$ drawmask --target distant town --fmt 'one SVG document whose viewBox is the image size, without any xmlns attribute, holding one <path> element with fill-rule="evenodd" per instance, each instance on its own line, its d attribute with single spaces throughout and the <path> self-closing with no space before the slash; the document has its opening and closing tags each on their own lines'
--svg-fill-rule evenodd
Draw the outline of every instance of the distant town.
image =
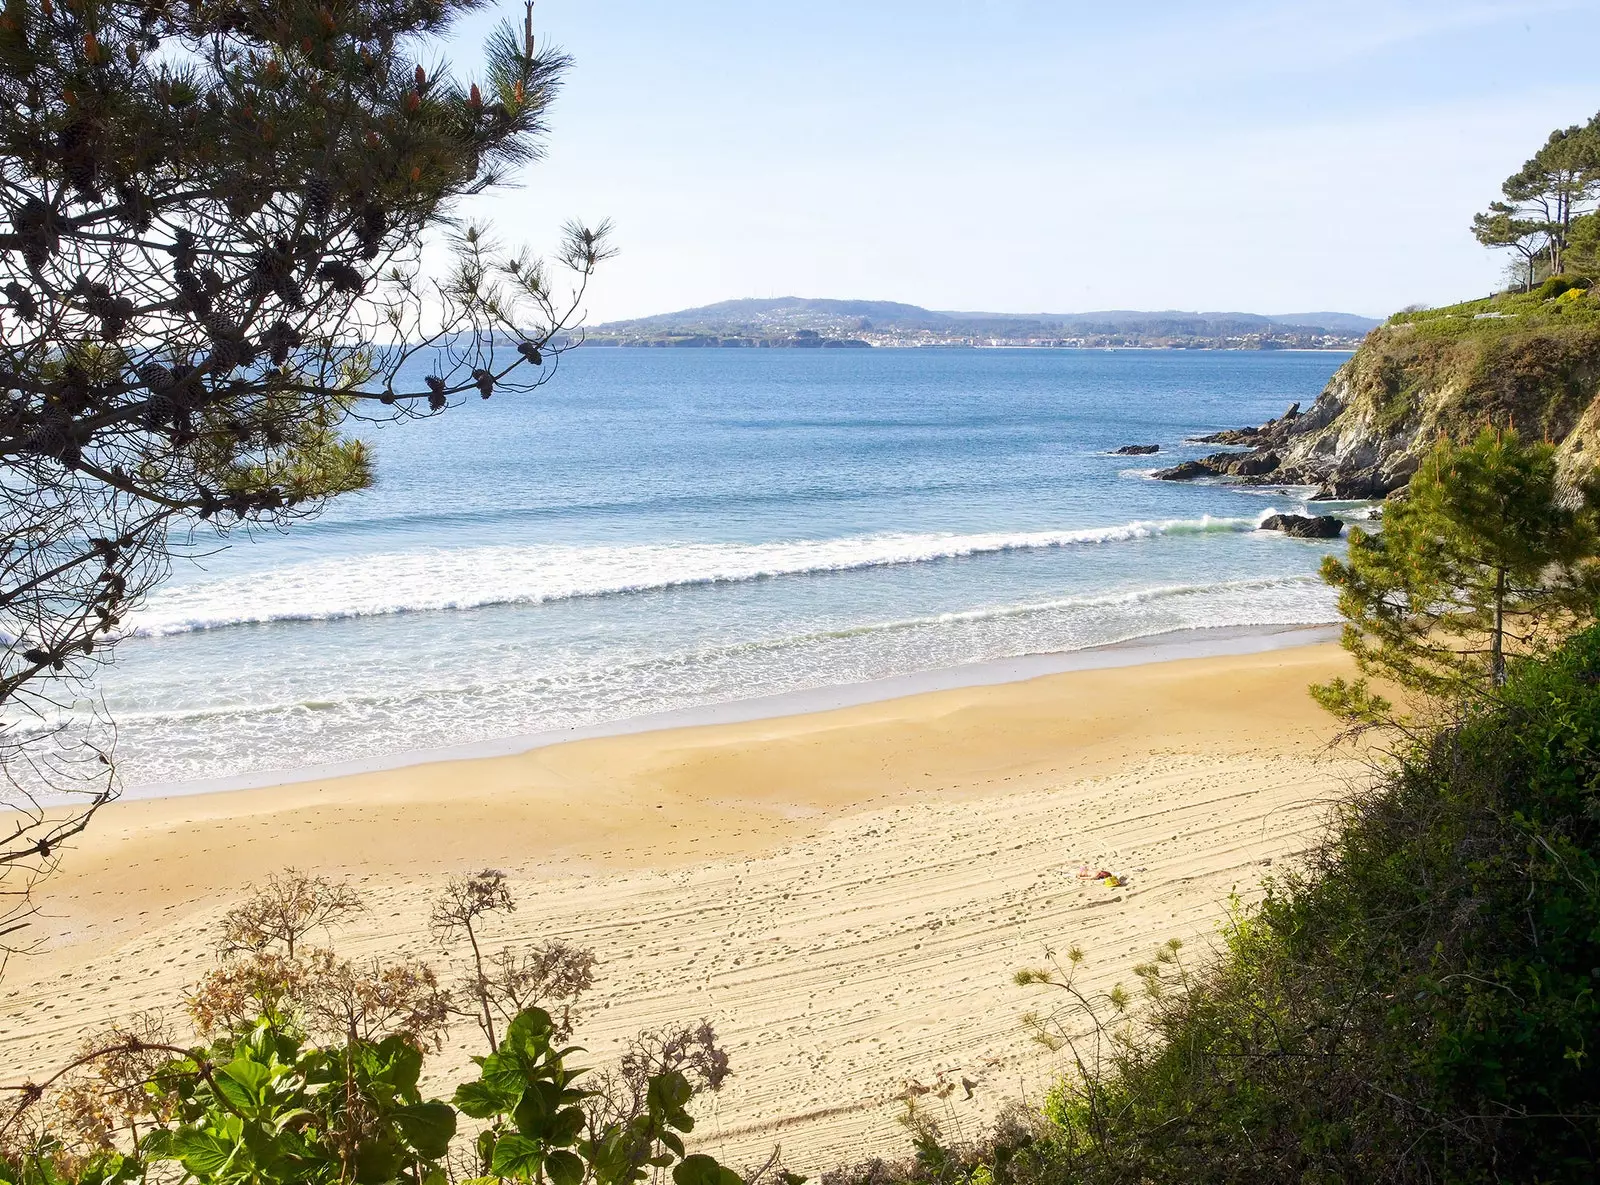
<svg viewBox="0 0 1600 1185">
<path fill-rule="evenodd" d="M 1083 349 L 1142 348 L 1261 350 L 1303 349 L 1352 350 L 1379 321 L 1349 313 L 1262 314 L 1117 311 L 1037 315 L 941 312 L 890 302 L 787 298 L 741 300 L 593 327 L 585 338 L 589 345 L 678 348 L 998 348 Z"/>
</svg>

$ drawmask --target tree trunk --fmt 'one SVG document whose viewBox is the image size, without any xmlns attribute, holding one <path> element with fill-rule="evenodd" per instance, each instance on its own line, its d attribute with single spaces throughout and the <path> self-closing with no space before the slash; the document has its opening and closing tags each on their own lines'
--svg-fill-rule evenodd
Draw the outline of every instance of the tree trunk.
<svg viewBox="0 0 1600 1185">
<path fill-rule="evenodd" d="M 1505 683 L 1505 659 L 1503 646 L 1504 626 L 1504 606 L 1506 594 L 1506 573 L 1504 569 L 1497 570 L 1494 609 L 1494 622 L 1492 636 L 1491 667 L 1492 685 L 1497 689 Z"/>
</svg>

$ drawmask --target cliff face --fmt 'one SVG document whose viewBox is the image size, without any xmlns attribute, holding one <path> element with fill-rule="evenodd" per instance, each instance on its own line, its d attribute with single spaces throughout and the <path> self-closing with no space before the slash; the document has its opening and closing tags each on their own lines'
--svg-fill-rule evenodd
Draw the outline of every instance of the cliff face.
<svg viewBox="0 0 1600 1185">
<path fill-rule="evenodd" d="M 1563 479 L 1574 484 L 1586 479 L 1600 460 L 1600 298 L 1579 294 L 1576 299 L 1541 300 L 1532 294 L 1401 316 L 1373 331 L 1307 411 L 1292 408 L 1284 417 L 1257 428 L 1218 433 L 1206 441 L 1249 447 L 1249 453 L 1224 452 L 1156 474 L 1176 481 L 1211 474 L 1251 484 L 1315 484 L 1321 498 L 1380 498 L 1406 485 L 1423 455 L 1441 434 L 1460 440 L 1485 424 L 1512 425 L 1525 435 L 1559 442 Z"/>
</svg>

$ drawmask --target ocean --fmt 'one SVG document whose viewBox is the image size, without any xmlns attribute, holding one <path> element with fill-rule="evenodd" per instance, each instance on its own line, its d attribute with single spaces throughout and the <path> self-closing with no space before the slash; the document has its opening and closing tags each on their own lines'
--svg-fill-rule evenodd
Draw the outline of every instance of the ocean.
<svg viewBox="0 0 1600 1185">
<path fill-rule="evenodd" d="M 379 479 L 372 490 L 338 499 L 317 519 L 217 545 L 197 534 L 166 585 L 139 611 L 96 688 L 118 723 L 121 777 L 132 790 L 374 758 L 1033 654 L 1067 651 L 1198 628 L 1326 623 L 1335 619 L 1333 596 L 1315 574 L 1329 547 L 1254 529 L 1266 513 L 1303 510 L 1307 491 L 1153 482 L 1150 468 L 1212 451 L 1185 438 L 1278 416 L 1291 401 L 1311 402 L 1346 355 L 1329 353 L 1017 350 L 671 350 L 584 348 L 563 357 L 557 379 L 533 396 L 475 400 L 438 418 L 367 428 Z M 1109 455 L 1127 443 L 1160 443 L 1159 458 Z"/>
</svg>

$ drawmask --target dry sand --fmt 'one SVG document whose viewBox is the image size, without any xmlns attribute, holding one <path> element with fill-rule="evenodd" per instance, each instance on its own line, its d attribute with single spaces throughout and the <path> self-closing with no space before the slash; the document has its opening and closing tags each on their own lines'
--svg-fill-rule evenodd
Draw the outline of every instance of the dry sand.
<svg viewBox="0 0 1600 1185">
<path fill-rule="evenodd" d="M 0 994 L 0 1063 L 9 1081 L 47 1068 L 86 1031 L 145 1008 L 175 1009 L 185 988 L 214 964 L 214 923 L 250 882 L 286 866 L 352 878 L 371 908 L 334 937 L 345 954 L 412 953 L 449 964 L 426 934 L 428 900 L 449 876 L 492 865 L 510 872 L 521 905 L 491 936 L 496 945 L 560 937 L 594 948 L 603 964 L 577 1034 L 598 1061 L 641 1027 L 708 1016 L 732 1051 L 735 1078 L 701 1109 L 700 1144 L 737 1165 L 760 1161 L 775 1143 L 801 1172 L 907 1148 L 898 1120 L 908 1086 L 968 1078 L 936 1114 L 969 1135 L 1010 1098 L 1039 1096 L 1061 1064 L 1029 1040 L 1019 1019 L 1038 999 L 1009 978 L 1051 948 L 1084 947 L 1094 983 L 1110 985 L 1170 936 L 1206 948 L 1233 889 L 1249 897 L 1272 862 L 1306 848 L 1356 766 L 1327 757 L 1330 729 L 1304 688 L 1346 665 L 1334 646 L 1055 675 L 1020 683 L 944 691 L 817 714 L 579 741 L 510 757 L 432 764 L 266 789 L 123 803 L 107 809 L 46 890 L 45 953 L 12 962 Z M 481 1038 L 464 1023 L 435 1065 L 443 1091 Z M 1128 876 L 1117 890 L 1075 875 L 1084 863 Z"/>
</svg>

